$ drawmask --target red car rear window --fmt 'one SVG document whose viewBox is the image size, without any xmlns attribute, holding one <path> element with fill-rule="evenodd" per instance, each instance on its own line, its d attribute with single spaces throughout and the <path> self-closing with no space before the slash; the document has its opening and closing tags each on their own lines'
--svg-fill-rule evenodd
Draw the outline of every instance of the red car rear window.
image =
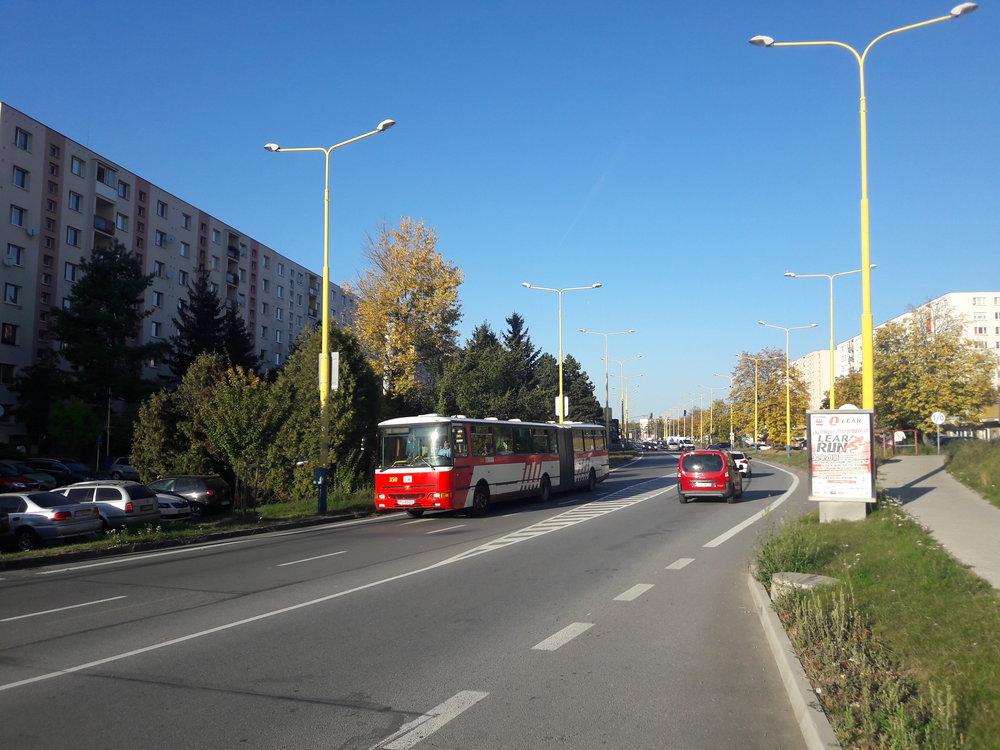
<svg viewBox="0 0 1000 750">
<path fill-rule="evenodd" d="M 682 470 L 690 472 L 717 472 L 723 470 L 723 459 L 721 455 L 716 453 L 707 453 L 705 454 L 691 454 L 683 456 L 681 462 Z"/>
</svg>

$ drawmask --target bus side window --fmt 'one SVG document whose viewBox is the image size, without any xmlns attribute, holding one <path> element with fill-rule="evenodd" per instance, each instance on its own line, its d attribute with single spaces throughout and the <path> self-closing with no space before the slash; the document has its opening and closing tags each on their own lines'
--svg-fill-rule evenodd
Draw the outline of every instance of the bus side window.
<svg viewBox="0 0 1000 750">
<path fill-rule="evenodd" d="M 574 452 L 579 452 L 585 450 L 585 444 L 583 431 L 579 429 L 572 429 L 573 445 Z"/>
<path fill-rule="evenodd" d="M 495 442 L 495 450 L 497 455 L 510 455 L 513 451 L 513 429 L 505 424 L 493 427 Z"/>
<path fill-rule="evenodd" d="M 471 439 L 473 455 L 480 456 L 490 456 L 494 455 L 494 447 L 493 436 L 489 426 L 482 425 L 474 425 Z"/>
<path fill-rule="evenodd" d="M 529 454 L 534 453 L 531 429 L 527 427 L 514 427 L 514 452 L 517 454 Z"/>
</svg>

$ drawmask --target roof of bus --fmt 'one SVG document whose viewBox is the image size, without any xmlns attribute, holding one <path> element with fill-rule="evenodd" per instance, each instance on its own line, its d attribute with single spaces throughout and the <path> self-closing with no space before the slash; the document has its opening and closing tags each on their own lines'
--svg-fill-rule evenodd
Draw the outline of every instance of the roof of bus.
<svg viewBox="0 0 1000 750">
<path fill-rule="evenodd" d="M 425 414 L 416 416 L 393 418 L 379 423 L 378 427 L 389 426 L 400 426 L 420 424 L 435 424 L 450 423 L 454 421 L 469 422 L 488 424 L 520 425 L 538 427 L 586 427 L 604 430 L 604 425 L 579 422 L 566 422 L 561 425 L 555 422 L 537 422 L 517 420 L 502 420 L 495 418 L 474 419 L 461 415 L 448 416 L 437 414 Z"/>
</svg>

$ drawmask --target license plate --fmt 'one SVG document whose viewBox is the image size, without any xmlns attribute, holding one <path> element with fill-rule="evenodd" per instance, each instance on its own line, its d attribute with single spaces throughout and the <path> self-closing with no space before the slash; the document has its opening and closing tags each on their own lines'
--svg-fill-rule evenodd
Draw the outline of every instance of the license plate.
<svg viewBox="0 0 1000 750">
<path fill-rule="evenodd" d="M 89 517 L 93 515 L 92 511 L 89 509 L 84 510 L 78 510 L 74 512 L 74 517 Z"/>
<path fill-rule="evenodd" d="M 139 509 L 142 511 L 149 511 L 153 509 L 153 505 L 144 505 Z"/>
<path fill-rule="evenodd" d="M 693 486 L 700 487 L 710 487 L 715 483 L 708 481 L 692 481 Z"/>
<path fill-rule="evenodd" d="M 396 501 L 399 506 L 415 505 L 416 501 L 412 499 L 404 499 Z"/>
</svg>

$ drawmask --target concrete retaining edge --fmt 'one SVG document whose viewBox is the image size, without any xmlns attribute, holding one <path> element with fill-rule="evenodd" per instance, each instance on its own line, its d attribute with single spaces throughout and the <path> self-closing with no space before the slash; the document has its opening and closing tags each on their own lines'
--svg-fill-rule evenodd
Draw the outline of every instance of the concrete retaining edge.
<svg viewBox="0 0 1000 750">
<path fill-rule="evenodd" d="M 751 595 L 797 722 L 808 750 L 824 750 L 841 747 L 825 714 L 819 705 L 813 688 L 809 682 L 789 640 L 781 622 L 771 605 L 771 601 L 764 586 L 756 580 L 750 571 L 747 578 Z"/>
</svg>

